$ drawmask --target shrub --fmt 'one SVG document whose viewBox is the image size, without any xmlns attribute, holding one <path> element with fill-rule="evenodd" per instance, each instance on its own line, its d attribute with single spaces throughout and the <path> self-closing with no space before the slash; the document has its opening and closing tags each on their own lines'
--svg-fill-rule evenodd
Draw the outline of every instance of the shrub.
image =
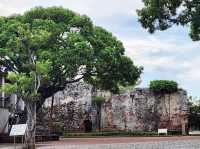
<svg viewBox="0 0 200 149">
<path fill-rule="evenodd" d="M 153 80 L 155 81 L 151 81 L 150 84 L 150 89 L 155 93 L 161 94 L 168 93 L 173 93 L 177 91 L 178 89 L 178 85 L 175 81 L 165 80 Z"/>
<path fill-rule="evenodd" d="M 92 96 L 92 105 L 96 105 L 99 106 L 105 102 L 105 98 L 101 96 Z"/>
<path fill-rule="evenodd" d="M 113 131 L 109 132 L 100 132 L 84 133 L 65 133 L 64 136 L 66 138 L 81 138 L 96 137 L 110 137 L 108 136 L 117 137 L 121 137 L 125 136 L 129 137 L 138 136 L 157 136 L 157 132 L 153 132 L 137 131 L 127 131 L 129 132 L 121 131 Z"/>
</svg>

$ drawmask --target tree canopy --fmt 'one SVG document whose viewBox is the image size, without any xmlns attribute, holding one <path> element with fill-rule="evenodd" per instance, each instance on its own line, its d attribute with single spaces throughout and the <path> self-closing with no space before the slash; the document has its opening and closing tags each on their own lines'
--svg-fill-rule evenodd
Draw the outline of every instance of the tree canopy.
<svg viewBox="0 0 200 149">
<path fill-rule="evenodd" d="M 82 79 L 90 84 L 94 84 L 101 89 L 110 90 L 113 92 L 118 92 L 120 85 L 126 86 L 135 84 L 139 77 L 143 69 L 134 65 L 131 59 L 125 56 L 123 44 L 115 37 L 111 33 L 100 27 L 95 26 L 87 16 L 82 16 L 70 10 L 59 7 L 51 7 L 47 8 L 37 7 L 26 12 L 22 15 L 17 15 L 6 17 L 0 17 L 0 64 L 9 71 L 17 74 L 21 74 L 30 77 L 34 70 L 39 77 L 40 81 L 38 85 L 38 92 L 42 101 L 56 92 L 65 88 L 65 84 L 76 82 Z M 32 64 L 29 62 L 33 60 Z"/>
<path fill-rule="evenodd" d="M 35 149 L 35 142 L 36 108 L 40 107 L 46 98 L 65 88 L 66 84 L 76 82 L 82 80 L 93 85 L 97 88 L 114 92 L 119 92 L 119 86 L 135 85 L 142 72 L 142 68 L 134 65 L 131 59 L 124 55 L 125 50 L 122 43 L 115 37 L 111 33 L 100 27 L 95 26 L 87 16 L 81 15 L 67 9 L 60 7 L 51 7 L 47 8 L 37 7 L 28 11 L 21 15 L 17 15 L 6 17 L 0 17 L 0 66 L 8 72 L 7 83 L 0 89 L 8 93 L 16 93 L 18 97 L 24 100 L 26 104 L 27 114 L 28 134 L 30 134 L 26 137 L 28 144 L 27 148 Z"/>
<path fill-rule="evenodd" d="M 199 0 L 143 0 L 144 6 L 145 7 L 137 11 L 138 12 L 139 20 L 144 28 L 148 30 L 150 33 L 154 33 L 157 30 L 165 30 L 173 26 L 174 25 L 189 26 L 190 28 L 190 32 L 189 34 L 193 41 L 199 41 L 200 39 L 200 4 Z"/>
</svg>

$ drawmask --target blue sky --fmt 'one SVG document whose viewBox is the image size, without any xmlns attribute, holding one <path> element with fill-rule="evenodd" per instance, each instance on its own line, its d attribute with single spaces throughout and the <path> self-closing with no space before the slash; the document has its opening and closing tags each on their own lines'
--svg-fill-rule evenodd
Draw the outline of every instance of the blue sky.
<svg viewBox="0 0 200 149">
<path fill-rule="evenodd" d="M 23 13 L 24 11 L 36 6 L 61 6 L 68 8 L 77 12 L 81 14 L 85 14 L 92 18 L 95 25 L 102 26 L 111 32 L 116 36 L 123 42 L 126 49 L 126 54 L 133 59 L 134 63 L 144 67 L 144 72 L 142 76 L 142 83 L 139 85 L 142 87 L 147 87 L 150 80 L 159 79 L 167 79 L 174 80 L 178 82 L 180 87 L 186 89 L 189 95 L 196 96 L 200 96 L 199 87 L 200 89 L 200 59 L 199 42 L 194 42 L 189 38 L 188 33 L 188 28 L 178 27 L 174 27 L 167 31 L 163 32 L 158 32 L 152 35 L 145 31 L 140 25 L 137 20 L 136 9 L 143 7 L 141 0 L 71 0 L 10 0 L 8 4 L 8 0 L 0 0 L 0 15 L 5 16 L 10 15 L 16 13 Z"/>
</svg>

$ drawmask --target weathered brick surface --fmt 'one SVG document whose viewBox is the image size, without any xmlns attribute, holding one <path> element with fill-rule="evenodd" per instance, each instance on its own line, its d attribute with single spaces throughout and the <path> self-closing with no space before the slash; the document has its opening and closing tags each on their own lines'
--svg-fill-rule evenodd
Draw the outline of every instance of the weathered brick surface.
<svg viewBox="0 0 200 149">
<path fill-rule="evenodd" d="M 156 130 L 159 128 L 166 128 L 174 130 L 181 130 L 182 128 L 183 119 L 185 116 L 185 122 L 187 126 L 187 113 L 185 113 L 187 110 L 187 104 L 188 104 L 186 92 L 182 90 L 180 90 L 174 94 L 158 95 L 153 94 L 149 89 L 136 89 L 133 91 L 129 91 L 123 94 L 119 95 L 114 95 L 104 106 L 102 112 L 102 127 L 107 127 L 112 125 L 123 130 Z"/>
<path fill-rule="evenodd" d="M 118 95 L 112 95 L 108 92 L 97 92 L 98 95 L 106 97 L 106 103 L 102 107 L 102 114 L 101 122 L 102 130 L 142 130 L 149 131 L 156 130 L 159 128 L 167 128 L 173 130 L 182 130 L 183 123 L 187 128 L 187 107 L 188 109 L 187 93 L 183 90 L 179 90 L 178 92 L 171 94 L 160 95 L 156 95 L 148 89 L 136 89 L 132 91 L 126 91 L 125 93 Z M 83 83 L 75 83 L 77 84 L 68 85 L 64 91 L 58 92 L 55 96 L 55 104 L 54 111 L 55 121 L 60 122 L 64 125 L 65 129 L 71 130 L 82 131 L 84 126 L 83 125 L 83 121 L 86 119 L 90 119 L 93 125 L 93 129 L 96 129 L 96 110 L 91 106 L 92 88 L 91 86 Z M 50 106 L 51 99 L 49 98 L 46 103 L 46 107 Z"/>
</svg>

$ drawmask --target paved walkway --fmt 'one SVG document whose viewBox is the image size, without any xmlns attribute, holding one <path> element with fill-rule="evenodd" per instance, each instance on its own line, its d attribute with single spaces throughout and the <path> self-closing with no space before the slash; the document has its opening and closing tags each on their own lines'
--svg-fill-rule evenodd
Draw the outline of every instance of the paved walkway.
<svg viewBox="0 0 200 149">
<path fill-rule="evenodd" d="M 178 137 L 126 137 L 106 138 L 90 138 L 62 139 L 61 141 L 57 142 L 52 142 L 48 145 L 43 145 L 38 147 L 38 149 L 200 149 L 200 137 L 198 136 L 192 136 L 194 137 L 188 136 L 182 136 Z"/>
<path fill-rule="evenodd" d="M 200 149 L 200 138 L 199 136 L 195 136 L 189 137 L 191 136 L 186 136 L 184 137 L 126 137 L 106 138 L 79 138 L 71 139 L 73 138 L 67 139 L 61 139 L 61 141 L 42 143 L 41 143 L 37 145 L 37 149 Z M 0 149 L 15 149 L 13 148 L 15 147 L 6 145 L 2 146 L 0 144 Z"/>
</svg>

